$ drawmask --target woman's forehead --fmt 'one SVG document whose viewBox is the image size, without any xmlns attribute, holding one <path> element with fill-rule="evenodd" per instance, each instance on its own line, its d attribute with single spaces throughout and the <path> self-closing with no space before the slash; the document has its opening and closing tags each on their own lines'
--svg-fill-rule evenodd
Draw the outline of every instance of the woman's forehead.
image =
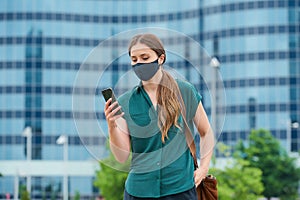
<svg viewBox="0 0 300 200">
<path fill-rule="evenodd" d="M 136 55 L 148 53 L 156 53 L 146 45 L 144 44 L 138 43 L 134 45 L 131 48 L 131 56 Z"/>
</svg>

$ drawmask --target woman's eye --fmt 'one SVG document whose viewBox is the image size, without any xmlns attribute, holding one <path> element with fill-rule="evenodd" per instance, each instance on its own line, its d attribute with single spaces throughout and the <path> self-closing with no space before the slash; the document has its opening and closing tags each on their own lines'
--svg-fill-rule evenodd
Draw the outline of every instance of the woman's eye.
<svg viewBox="0 0 300 200">
<path fill-rule="evenodd" d="M 148 57 L 144 57 L 141 59 L 146 60 L 148 59 Z"/>
</svg>

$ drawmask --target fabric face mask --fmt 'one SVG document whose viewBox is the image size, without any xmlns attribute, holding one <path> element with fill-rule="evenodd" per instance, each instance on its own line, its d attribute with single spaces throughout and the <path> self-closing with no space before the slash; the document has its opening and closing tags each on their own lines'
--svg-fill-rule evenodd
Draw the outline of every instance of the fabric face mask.
<svg viewBox="0 0 300 200">
<path fill-rule="evenodd" d="M 150 63 L 138 63 L 134 65 L 132 65 L 134 71 L 138 78 L 143 81 L 147 81 L 149 80 L 155 75 L 159 68 L 158 59 Z"/>
</svg>

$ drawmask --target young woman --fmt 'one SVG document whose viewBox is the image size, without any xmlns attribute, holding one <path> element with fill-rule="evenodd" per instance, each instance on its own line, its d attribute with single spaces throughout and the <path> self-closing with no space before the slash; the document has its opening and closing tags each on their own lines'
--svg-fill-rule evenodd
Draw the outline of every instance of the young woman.
<svg viewBox="0 0 300 200">
<path fill-rule="evenodd" d="M 163 64 L 166 59 L 166 55 L 163 45 L 159 38 L 152 34 L 140 34 L 133 37 L 129 46 L 128 51 L 133 69 L 137 76 L 141 81 L 139 85 L 120 96 L 117 102 L 111 104 L 111 99 L 106 102 L 105 107 L 105 114 L 109 130 L 110 148 L 117 161 L 122 163 L 126 161 L 131 153 L 131 167 L 126 181 L 124 195 L 125 200 L 145 199 L 178 200 L 196 200 L 197 198 L 195 187 L 204 179 L 208 171 L 213 149 L 214 139 L 206 113 L 201 102 L 201 97 L 194 87 L 188 82 L 181 80 L 176 80 L 167 72 L 163 68 Z M 193 161 L 186 139 L 184 120 L 193 134 L 193 123 L 200 135 L 200 148 L 201 154 L 200 167 L 195 171 Z M 116 115 L 116 112 L 122 108 L 123 114 Z M 181 102 L 178 94 L 174 91 L 180 91 L 182 98 Z"/>
</svg>

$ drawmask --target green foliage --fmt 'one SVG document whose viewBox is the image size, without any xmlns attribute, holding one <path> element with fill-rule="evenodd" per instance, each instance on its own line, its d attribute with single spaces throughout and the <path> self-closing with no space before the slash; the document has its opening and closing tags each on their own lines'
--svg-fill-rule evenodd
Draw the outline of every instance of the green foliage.
<svg viewBox="0 0 300 200">
<path fill-rule="evenodd" d="M 79 191 L 76 190 L 75 193 L 74 200 L 80 200 L 80 195 Z"/>
<path fill-rule="evenodd" d="M 27 191 L 25 186 L 21 186 L 20 189 L 20 199 L 23 200 L 30 200 L 30 196 L 28 191 Z"/>
<path fill-rule="evenodd" d="M 53 183 L 49 183 L 51 184 L 46 185 L 44 190 L 45 196 L 49 195 L 50 193 L 50 199 L 52 200 L 56 200 L 56 196 L 57 198 L 59 191 L 60 193 L 60 187 L 62 186 L 59 186 L 56 190 L 53 185 L 55 184 Z"/>
<path fill-rule="evenodd" d="M 213 175 L 217 177 L 218 183 L 218 191 L 219 199 L 226 200 L 238 199 L 249 200 L 256 200 L 263 195 L 261 195 L 264 189 L 263 185 L 261 181 L 262 172 L 259 168 L 251 167 L 249 162 L 242 159 L 237 158 L 233 158 L 231 162 L 223 170 L 215 168 L 212 168 L 210 171 Z M 229 147 L 221 143 L 218 146 L 219 151 L 228 157 L 230 156 L 229 151 L 230 151 Z"/>
<path fill-rule="evenodd" d="M 264 130 L 260 129 L 261 130 L 253 130 L 249 137 L 249 145 L 246 147 L 244 144 L 240 143 L 238 147 L 238 153 L 235 155 L 243 158 L 249 162 L 251 167 L 258 168 L 262 170 L 262 181 L 264 185 L 265 189 L 263 195 L 268 198 L 273 197 L 279 197 L 286 200 L 293 199 L 297 199 L 297 194 L 298 182 L 300 179 L 300 168 L 296 168 L 295 159 L 289 157 L 285 151 L 280 145 L 278 141 L 273 137 L 269 131 Z"/>
<path fill-rule="evenodd" d="M 47 199 L 46 196 L 46 192 L 44 190 L 42 193 L 42 200 L 46 200 Z"/>
<path fill-rule="evenodd" d="M 56 200 L 56 195 L 57 195 L 55 191 L 52 191 L 51 194 L 51 200 Z"/>
<path fill-rule="evenodd" d="M 94 182 L 94 186 L 99 188 L 103 197 L 106 199 L 113 200 L 123 200 L 124 186 L 128 173 L 125 171 L 128 171 L 130 163 L 126 162 L 125 164 L 121 164 L 117 162 L 114 158 L 112 154 L 110 154 L 110 156 L 106 159 L 99 162 L 100 166 L 100 170 L 96 172 L 96 178 Z"/>
</svg>

